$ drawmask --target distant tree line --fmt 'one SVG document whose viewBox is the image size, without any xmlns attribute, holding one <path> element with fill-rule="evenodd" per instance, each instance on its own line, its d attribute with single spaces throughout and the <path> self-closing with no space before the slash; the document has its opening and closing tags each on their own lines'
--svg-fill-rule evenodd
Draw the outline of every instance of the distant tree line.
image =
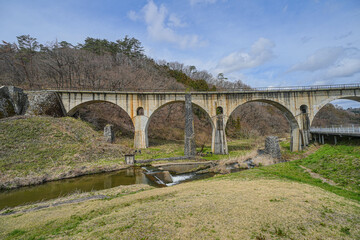
<svg viewBox="0 0 360 240">
<path fill-rule="evenodd" d="M 104 39 L 86 38 L 84 42 L 76 45 L 63 41 L 44 44 L 39 43 L 36 38 L 26 35 L 17 36 L 17 43 L 11 43 L 3 41 L 0 45 L 0 84 L 5 85 L 14 85 L 28 89 L 54 88 L 105 89 L 113 90 L 140 89 L 186 89 L 202 91 L 230 88 L 248 87 L 240 81 L 230 83 L 221 73 L 216 77 L 205 71 L 197 71 L 195 66 L 187 66 L 177 62 L 155 61 L 144 54 L 144 48 L 139 40 L 127 36 L 114 42 Z"/>
</svg>

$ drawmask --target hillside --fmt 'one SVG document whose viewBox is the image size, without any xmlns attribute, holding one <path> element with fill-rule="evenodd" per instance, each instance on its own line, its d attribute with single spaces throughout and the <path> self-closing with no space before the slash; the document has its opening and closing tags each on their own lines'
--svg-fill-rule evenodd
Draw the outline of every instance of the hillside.
<svg viewBox="0 0 360 240">
<path fill-rule="evenodd" d="M 100 172 L 117 169 L 123 167 L 124 155 L 130 150 L 126 146 L 117 144 L 113 145 L 104 142 L 101 132 L 96 132 L 89 124 L 70 117 L 62 118 L 43 117 L 19 118 L 9 118 L 0 120 L 0 188 L 8 188 L 31 184 L 35 184 L 51 180 L 75 176 L 95 172 Z"/>
<path fill-rule="evenodd" d="M 350 109 L 346 110 L 338 106 L 334 106 L 333 104 L 327 104 L 321 109 L 320 109 L 316 116 L 313 122 L 312 126 L 318 127 L 321 126 L 329 126 L 336 125 L 334 126 L 343 125 L 353 125 L 351 124 L 359 125 L 360 123 L 360 113 L 355 110 Z"/>
</svg>

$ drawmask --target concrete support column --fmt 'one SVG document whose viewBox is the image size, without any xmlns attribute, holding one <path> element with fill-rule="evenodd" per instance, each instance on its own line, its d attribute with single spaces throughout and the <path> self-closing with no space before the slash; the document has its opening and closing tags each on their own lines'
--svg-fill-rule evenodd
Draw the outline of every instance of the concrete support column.
<svg viewBox="0 0 360 240">
<path fill-rule="evenodd" d="M 213 118 L 215 128 L 213 128 L 212 139 L 212 149 L 213 153 L 218 154 L 228 154 L 228 148 L 226 139 L 225 128 L 224 121 L 225 123 L 224 115 L 222 114 L 220 114 Z"/>
<path fill-rule="evenodd" d="M 298 128 L 294 128 L 292 129 L 291 130 L 291 136 L 290 147 L 290 151 L 294 152 L 299 151 L 303 150 L 302 149 L 301 144 L 302 146 L 300 130 Z"/>
<path fill-rule="evenodd" d="M 319 144 L 322 144 L 321 137 L 320 133 L 318 137 L 319 137 Z"/>
<path fill-rule="evenodd" d="M 334 135 L 334 145 L 337 145 L 337 137 L 338 136 Z"/>
<path fill-rule="evenodd" d="M 147 125 L 148 121 L 148 117 L 142 115 L 138 115 L 133 118 L 133 121 L 135 129 L 134 144 L 134 148 L 139 149 L 143 148 L 147 148 L 149 146 L 148 141 Z"/>
<path fill-rule="evenodd" d="M 308 130 L 304 130 L 304 146 L 308 146 L 309 144 L 309 131 Z"/>
<path fill-rule="evenodd" d="M 184 155 L 187 156 L 195 156 L 196 154 L 195 136 L 194 125 L 192 107 L 191 94 L 186 94 L 185 97 L 185 138 Z"/>
<path fill-rule="evenodd" d="M 322 144 L 325 144 L 324 137 L 324 135 L 321 135 L 322 140 Z"/>
<path fill-rule="evenodd" d="M 315 134 L 313 135 L 314 137 L 314 142 L 317 142 L 317 139 Z"/>
</svg>

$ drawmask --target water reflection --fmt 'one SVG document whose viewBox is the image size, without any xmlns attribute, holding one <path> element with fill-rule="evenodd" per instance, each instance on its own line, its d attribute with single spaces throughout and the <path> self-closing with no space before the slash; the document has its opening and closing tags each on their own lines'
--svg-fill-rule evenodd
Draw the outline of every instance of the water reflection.
<svg viewBox="0 0 360 240">
<path fill-rule="evenodd" d="M 144 184 L 148 184 L 152 185 L 142 172 L 142 169 L 138 168 L 129 168 L 129 169 L 117 171 L 117 172 L 97 174 L 89 175 L 75 178 L 49 182 L 40 185 L 25 187 L 18 189 L 0 192 L 0 209 L 7 207 L 12 207 L 24 204 L 26 203 L 52 199 L 70 194 L 78 191 L 85 192 L 107 189 L 121 185 Z"/>
</svg>

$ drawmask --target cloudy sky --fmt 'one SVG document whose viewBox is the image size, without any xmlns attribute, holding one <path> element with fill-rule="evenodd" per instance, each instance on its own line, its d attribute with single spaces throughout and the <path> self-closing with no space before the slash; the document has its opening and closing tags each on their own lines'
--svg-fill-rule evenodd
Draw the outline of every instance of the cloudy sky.
<svg viewBox="0 0 360 240">
<path fill-rule="evenodd" d="M 14 42 L 17 35 L 30 34 L 42 43 L 65 40 L 74 44 L 84 41 L 86 37 L 103 38 L 114 41 L 127 35 L 139 39 L 145 48 L 147 55 L 157 60 L 176 61 L 195 66 L 200 70 L 207 70 L 213 74 L 223 73 L 230 80 L 240 80 L 253 87 L 311 85 L 355 83 L 360 83 L 360 0 L 354 0 L 231 0 L 105 0 L 100 1 L 70 0 L 55 1 L 47 0 L 40 1 L 35 0 L 0 0 L 0 40 Z"/>
</svg>

